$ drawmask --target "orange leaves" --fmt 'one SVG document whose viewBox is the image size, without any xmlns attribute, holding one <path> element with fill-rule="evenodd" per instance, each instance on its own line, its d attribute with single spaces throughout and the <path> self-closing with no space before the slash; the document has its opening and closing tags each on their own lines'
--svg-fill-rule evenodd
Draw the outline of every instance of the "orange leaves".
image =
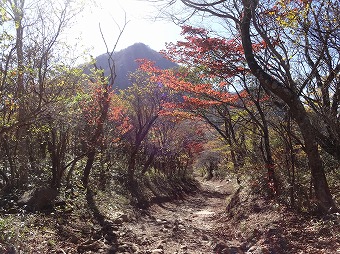
<svg viewBox="0 0 340 254">
<path fill-rule="evenodd" d="M 208 100 L 195 97 L 193 97 L 183 96 L 184 102 L 189 106 L 193 106 L 197 108 L 211 107 L 209 106 L 213 105 L 217 105 L 221 104 L 221 102 L 214 100 Z"/>
<path fill-rule="evenodd" d="M 226 91 L 227 83 L 223 81 L 216 84 L 214 83 L 199 83 L 191 82 L 190 72 L 177 71 L 173 70 L 161 70 L 154 66 L 152 62 L 146 60 L 140 61 L 141 65 L 139 68 L 149 73 L 152 81 L 158 83 L 179 93 L 182 99 L 176 102 L 170 102 L 163 103 L 161 115 L 171 115 L 175 117 L 185 117 L 187 118 L 192 117 L 192 114 L 187 114 L 183 112 L 193 112 L 200 109 L 207 108 L 225 103 L 232 104 L 237 102 L 239 98 L 237 94 L 230 93 Z M 203 74 L 199 76 L 203 81 L 207 75 Z M 212 81 L 214 78 L 212 75 Z"/>
</svg>

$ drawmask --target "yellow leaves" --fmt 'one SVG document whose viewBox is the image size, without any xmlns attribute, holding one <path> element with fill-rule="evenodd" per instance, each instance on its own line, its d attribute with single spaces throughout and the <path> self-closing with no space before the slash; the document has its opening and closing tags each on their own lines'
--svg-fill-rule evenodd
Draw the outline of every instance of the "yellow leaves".
<svg viewBox="0 0 340 254">
<path fill-rule="evenodd" d="M 280 25 L 280 26 L 287 27 L 297 27 L 298 23 L 298 19 L 297 14 L 296 12 L 289 12 L 285 17 L 283 16 L 278 16 L 276 19 Z"/>
<path fill-rule="evenodd" d="M 13 94 L 8 93 L 8 95 L 7 93 L 3 99 L 3 106 L 7 109 L 5 110 L 12 111 L 17 110 L 18 106 L 13 97 Z"/>
<path fill-rule="evenodd" d="M 283 0 L 279 0 L 273 8 L 269 11 L 268 12 L 269 15 L 277 15 L 276 20 L 280 26 L 288 28 L 294 28 L 298 27 L 299 23 L 300 22 L 306 19 L 310 9 L 310 1 L 301 1 Z"/>
</svg>

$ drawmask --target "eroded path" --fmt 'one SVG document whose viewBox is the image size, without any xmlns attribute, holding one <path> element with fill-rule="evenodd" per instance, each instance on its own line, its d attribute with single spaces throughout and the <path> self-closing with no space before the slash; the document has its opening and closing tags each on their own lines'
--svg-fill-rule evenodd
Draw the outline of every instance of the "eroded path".
<svg viewBox="0 0 340 254">
<path fill-rule="evenodd" d="M 226 205 L 226 199 L 233 191 L 232 184 L 227 181 L 206 181 L 201 183 L 201 189 L 194 195 L 187 195 L 184 199 L 173 201 L 168 203 L 156 204 L 148 209 L 148 214 L 139 218 L 137 222 L 125 223 L 121 231 L 119 253 L 165 253 L 177 254 L 194 253 L 216 253 L 216 246 L 220 240 L 216 235 L 214 230 L 218 225 L 218 219 L 222 216 L 225 211 Z"/>
</svg>

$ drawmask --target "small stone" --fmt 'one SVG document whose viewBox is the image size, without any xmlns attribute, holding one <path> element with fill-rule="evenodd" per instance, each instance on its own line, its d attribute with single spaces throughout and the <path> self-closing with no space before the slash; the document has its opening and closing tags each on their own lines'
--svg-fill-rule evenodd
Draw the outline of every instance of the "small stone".
<svg viewBox="0 0 340 254">
<path fill-rule="evenodd" d="M 263 249 L 258 246 L 253 246 L 251 247 L 250 247 L 246 253 L 247 254 L 262 254 L 265 253 L 261 250 Z"/>
<path fill-rule="evenodd" d="M 247 252 L 252 252 L 256 250 L 257 248 L 257 246 L 253 246 L 249 248 Z"/>
<path fill-rule="evenodd" d="M 169 229 L 173 227 L 171 225 L 167 223 L 168 224 L 164 224 L 163 227 Z"/>
<path fill-rule="evenodd" d="M 160 231 L 164 233 L 167 233 L 169 231 L 165 228 L 160 228 Z"/>
<path fill-rule="evenodd" d="M 135 244 L 131 244 L 131 249 L 133 252 L 134 253 L 139 252 L 139 247 Z"/>
<path fill-rule="evenodd" d="M 80 242 L 79 236 L 78 238 L 76 235 L 72 235 L 69 240 L 70 242 L 76 244 Z"/>
<path fill-rule="evenodd" d="M 119 252 L 120 251 L 123 252 L 124 251 L 128 251 L 129 250 L 129 246 L 126 244 L 124 244 L 118 247 Z"/>
<path fill-rule="evenodd" d="M 128 222 L 129 220 L 129 216 L 126 214 L 122 214 L 118 217 L 124 222 Z"/>
<path fill-rule="evenodd" d="M 207 235 L 203 235 L 202 238 L 203 241 L 209 241 L 209 239 Z"/>
<path fill-rule="evenodd" d="M 163 243 L 161 241 L 159 244 L 158 242 L 157 249 L 164 249 Z"/>
<path fill-rule="evenodd" d="M 155 220 L 157 224 L 162 224 L 163 221 L 159 219 L 157 219 Z"/>
<path fill-rule="evenodd" d="M 155 249 L 150 252 L 153 254 L 164 254 L 164 250 L 162 249 Z"/>
<path fill-rule="evenodd" d="M 114 224 L 121 226 L 123 223 L 124 222 L 122 218 L 118 217 L 119 218 L 115 218 L 113 221 Z"/>
<path fill-rule="evenodd" d="M 187 250 L 189 248 L 185 245 L 183 245 L 179 248 L 182 250 Z"/>
<path fill-rule="evenodd" d="M 142 246 L 143 245 L 149 245 L 150 243 L 149 239 L 146 238 L 142 238 L 140 242 Z"/>
</svg>

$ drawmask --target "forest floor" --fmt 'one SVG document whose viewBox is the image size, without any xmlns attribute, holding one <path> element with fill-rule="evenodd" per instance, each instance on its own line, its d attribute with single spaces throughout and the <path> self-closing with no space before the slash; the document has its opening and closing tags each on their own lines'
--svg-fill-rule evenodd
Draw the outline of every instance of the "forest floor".
<svg viewBox="0 0 340 254">
<path fill-rule="evenodd" d="M 228 180 L 217 180 L 205 181 L 199 177 L 200 187 L 193 192 L 177 199 L 166 202 L 155 202 L 146 209 L 136 210 L 128 206 L 112 206 L 112 202 L 116 197 L 111 197 L 106 200 L 95 200 L 102 205 L 98 207 L 115 226 L 110 228 L 114 234 L 104 233 L 91 214 L 90 210 L 76 204 L 48 214 L 9 214 L 0 216 L 0 253 L 16 254 L 23 253 L 61 253 L 108 253 L 171 254 L 237 254 L 242 253 L 255 254 L 318 253 L 340 254 L 339 215 L 322 219 L 295 213 L 274 202 L 259 198 L 251 194 L 249 189 L 239 186 L 236 182 Z"/>
<path fill-rule="evenodd" d="M 323 220 L 298 215 L 272 202 L 255 198 L 247 191 L 231 181 L 203 181 L 199 179 L 202 186 L 196 193 L 185 196 L 183 199 L 165 203 L 153 204 L 144 214 L 135 221 L 128 222 L 121 228 L 119 240 L 120 242 L 119 253 L 189 254 L 222 253 L 227 254 L 250 253 L 256 254 L 317 253 L 340 253 L 339 224 L 338 218 Z"/>
</svg>

